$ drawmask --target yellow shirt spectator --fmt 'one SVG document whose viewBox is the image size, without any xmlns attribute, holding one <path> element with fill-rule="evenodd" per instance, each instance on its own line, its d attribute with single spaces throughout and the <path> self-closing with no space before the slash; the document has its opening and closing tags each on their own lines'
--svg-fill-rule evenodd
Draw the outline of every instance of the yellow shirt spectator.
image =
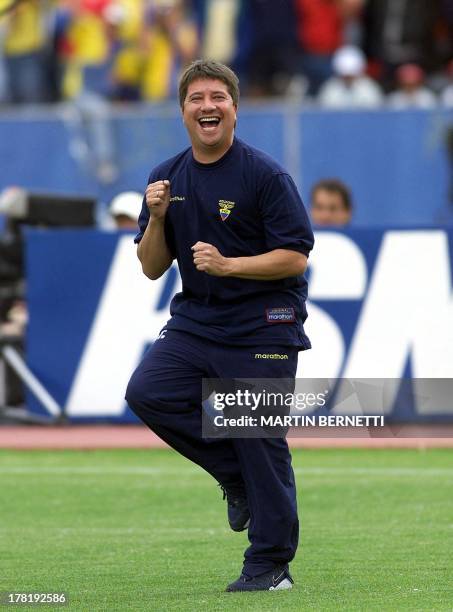
<svg viewBox="0 0 453 612">
<path fill-rule="evenodd" d="M 110 49 L 110 44 L 105 23 L 102 18 L 94 13 L 86 11 L 75 17 L 72 22 L 68 30 L 67 37 L 69 45 L 71 49 L 71 60 L 80 65 L 100 65 L 108 60 Z"/>
<path fill-rule="evenodd" d="M 160 100 L 176 94 L 179 74 L 186 64 L 194 59 L 198 45 L 198 37 L 196 28 L 193 22 L 185 18 L 181 5 L 176 1 L 175 6 L 158 15 L 156 22 L 149 30 L 142 83 L 142 95 L 145 100 Z"/>
<path fill-rule="evenodd" d="M 138 43 L 141 36 L 143 25 L 143 11 L 144 9 L 143 0 L 118 0 L 117 4 L 122 14 L 122 17 L 117 32 L 117 36 L 119 40 L 129 43 Z"/>
<path fill-rule="evenodd" d="M 43 46 L 45 41 L 44 20 L 42 12 L 38 0 L 29 0 L 29 1 L 18 5 L 13 11 L 2 20 L 5 27 L 4 52 L 7 56 L 23 55 L 39 51 Z"/>
</svg>

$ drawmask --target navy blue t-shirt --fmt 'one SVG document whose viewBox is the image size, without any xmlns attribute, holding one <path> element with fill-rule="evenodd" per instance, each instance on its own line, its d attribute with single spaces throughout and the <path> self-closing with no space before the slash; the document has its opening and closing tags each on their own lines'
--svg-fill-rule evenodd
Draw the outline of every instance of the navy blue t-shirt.
<svg viewBox="0 0 453 612">
<path fill-rule="evenodd" d="M 162 163 L 151 172 L 149 183 L 166 179 L 170 181 L 171 198 L 165 221 L 165 234 L 168 247 L 178 262 L 183 290 L 174 297 L 170 306 L 171 318 L 166 327 L 184 331 L 226 344 L 255 345 L 287 345 L 305 349 L 312 347 L 302 327 L 306 317 L 307 282 L 303 276 L 270 281 L 250 280 L 231 277 L 216 277 L 197 270 L 193 262 L 192 246 L 198 241 L 213 244 L 224 257 L 255 256 L 276 249 L 289 249 L 308 255 L 313 246 L 314 238 L 308 217 L 293 180 L 274 160 L 264 153 L 235 138 L 232 146 L 222 158 L 211 164 L 201 164 L 194 159 L 191 148 Z M 149 220 L 149 212 L 145 199 L 139 219 L 139 231 L 134 242 L 140 242 Z"/>
</svg>

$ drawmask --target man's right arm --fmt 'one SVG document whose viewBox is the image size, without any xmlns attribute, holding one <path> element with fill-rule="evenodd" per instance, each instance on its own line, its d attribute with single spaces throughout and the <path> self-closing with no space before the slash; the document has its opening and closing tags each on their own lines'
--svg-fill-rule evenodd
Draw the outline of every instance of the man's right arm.
<svg viewBox="0 0 453 612">
<path fill-rule="evenodd" d="M 167 244 L 165 236 L 165 219 L 170 200 L 170 182 L 167 180 L 154 182 L 147 186 L 145 196 L 147 205 L 150 212 L 150 217 L 145 231 L 137 249 L 137 254 L 142 266 L 143 273 L 152 280 L 155 280 L 162 276 L 171 265 L 174 258 Z"/>
</svg>

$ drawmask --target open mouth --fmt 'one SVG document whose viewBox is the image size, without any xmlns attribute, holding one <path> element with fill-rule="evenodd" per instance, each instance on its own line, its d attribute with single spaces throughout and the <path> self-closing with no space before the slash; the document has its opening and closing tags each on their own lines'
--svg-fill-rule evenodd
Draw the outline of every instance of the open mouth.
<svg viewBox="0 0 453 612">
<path fill-rule="evenodd" d="M 203 130 L 204 131 L 214 131 L 216 127 L 220 124 L 220 118 L 218 117 L 212 116 L 208 116 L 206 117 L 202 117 L 198 120 L 199 124 Z"/>
</svg>

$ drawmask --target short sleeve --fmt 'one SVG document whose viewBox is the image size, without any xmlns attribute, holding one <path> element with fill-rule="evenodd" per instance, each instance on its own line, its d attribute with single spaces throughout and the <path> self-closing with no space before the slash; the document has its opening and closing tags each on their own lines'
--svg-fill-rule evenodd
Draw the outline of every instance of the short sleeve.
<svg viewBox="0 0 453 612">
<path fill-rule="evenodd" d="M 295 250 L 308 256 L 314 245 L 314 237 L 309 218 L 293 180 L 287 173 L 275 173 L 264 185 L 259 195 L 259 203 L 264 226 L 266 246 L 268 250 L 281 249 Z"/>
<path fill-rule="evenodd" d="M 150 215 L 148 207 L 146 203 L 145 193 L 142 202 L 142 206 L 140 214 L 138 220 L 139 231 L 134 238 L 134 242 L 137 244 L 141 241 L 148 224 Z M 150 175 L 148 179 L 147 186 L 152 182 L 156 181 L 154 170 Z"/>
<path fill-rule="evenodd" d="M 134 238 L 134 242 L 138 244 L 141 240 L 148 224 L 149 218 L 149 210 L 146 204 L 145 195 L 143 198 L 141 211 L 138 220 L 139 231 Z M 148 185 L 149 183 L 151 181 L 148 181 Z"/>
</svg>

